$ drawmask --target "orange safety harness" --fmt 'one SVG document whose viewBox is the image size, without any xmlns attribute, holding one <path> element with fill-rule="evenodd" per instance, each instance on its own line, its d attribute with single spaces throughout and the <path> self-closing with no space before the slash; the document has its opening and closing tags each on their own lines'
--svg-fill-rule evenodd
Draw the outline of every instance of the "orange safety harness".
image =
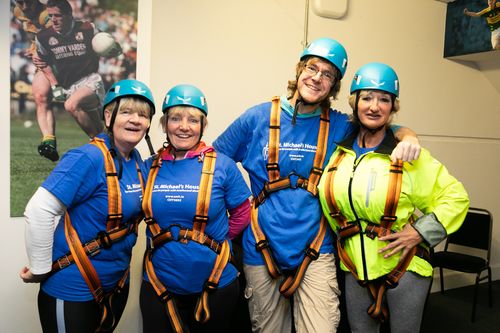
<svg viewBox="0 0 500 333">
<path fill-rule="evenodd" d="M 153 216 L 152 205 L 152 191 L 157 174 L 162 164 L 161 156 L 164 149 L 163 147 L 153 161 L 147 183 L 143 201 L 143 209 L 146 223 L 152 235 L 145 254 L 144 267 L 149 280 L 161 301 L 166 304 L 168 319 L 175 332 L 189 332 L 188 328 L 181 320 L 173 297 L 168 291 L 166 286 L 160 281 L 155 272 L 152 260 L 152 256 L 155 249 L 170 241 L 177 241 L 185 243 L 192 241 L 208 247 L 217 254 L 214 266 L 199 298 L 195 310 L 195 318 L 198 322 L 205 323 L 210 319 L 210 311 L 208 303 L 208 296 L 217 290 L 219 280 L 227 264 L 231 260 L 229 243 L 226 239 L 221 243 L 204 234 L 207 221 L 216 159 L 217 155 L 215 151 L 211 151 L 199 157 L 200 162 L 203 161 L 202 172 L 200 181 L 195 214 L 192 229 L 180 227 L 178 237 L 174 237 L 169 228 L 161 229 Z"/>
<path fill-rule="evenodd" d="M 67 242 L 70 248 L 70 252 L 54 261 L 52 267 L 52 274 L 76 262 L 76 264 L 92 294 L 102 311 L 100 325 L 95 332 L 106 332 L 113 331 L 118 323 L 115 318 L 111 307 L 113 296 L 122 292 L 128 276 L 130 268 L 127 268 L 114 290 L 107 293 L 104 292 L 98 275 L 94 267 L 91 262 L 90 257 L 94 256 L 99 253 L 101 248 L 110 248 L 113 244 L 122 240 L 131 233 L 136 233 L 138 224 L 142 217 L 141 215 L 132 223 L 128 225 L 121 224 L 122 220 L 122 208 L 121 193 L 115 165 L 112 157 L 103 139 L 99 138 L 94 138 L 90 143 L 100 149 L 104 157 L 108 194 L 108 210 L 106 231 L 99 232 L 97 237 L 83 244 L 71 222 L 70 216 L 67 211 L 65 215 L 64 228 Z M 144 190 L 143 178 L 139 167 L 136 162 L 136 167 L 141 185 L 141 189 Z"/>
<path fill-rule="evenodd" d="M 355 266 L 344 248 L 345 240 L 355 235 L 364 233 L 368 237 L 372 239 L 390 234 L 392 230 L 393 223 L 397 220 L 396 212 L 401 191 L 403 162 L 399 159 L 395 164 L 391 163 L 390 168 L 389 180 L 384 213 L 380 220 L 379 224 L 368 222 L 363 233 L 360 223 L 349 223 L 338 207 L 334 195 L 334 179 L 337 169 L 345 155 L 345 151 L 340 151 L 331 167 L 327 171 L 327 175 L 325 183 L 325 199 L 330 211 L 329 215 L 335 219 L 340 228 L 337 233 L 337 248 L 339 256 L 342 262 L 363 287 L 367 287 L 373 300 L 372 304 L 367 310 L 368 314 L 373 318 L 383 322 L 389 320 L 389 313 L 387 307 L 382 303 L 384 294 L 387 289 L 395 288 L 415 255 L 428 260 L 429 255 L 426 249 L 419 246 L 413 247 L 410 251 L 396 266 L 392 271 L 377 280 L 365 281 L 360 280 Z"/>
<path fill-rule="evenodd" d="M 299 176 L 295 185 L 292 184 L 290 177 L 297 174 L 291 174 L 286 177 L 281 177 L 278 164 L 279 158 L 280 120 L 281 109 L 279 95 L 272 98 L 272 106 L 270 116 L 269 139 L 269 148 L 268 161 L 266 167 L 268 174 L 268 180 L 261 191 L 254 199 L 252 203 L 251 220 L 251 226 L 256 242 L 255 246 L 257 251 L 262 254 L 268 271 L 272 278 L 279 278 L 282 274 L 273 257 L 269 243 L 258 222 L 258 207 L 268 198 L 270 194 L 288 188 L 303 188 L 316 197 L 318 193 L 317 186 L 323 171 L 323 164 L 325 159 L 328 137 L 330 121 L 329 116 L 329 110 L 326 108 L 322 110 L 320 118 L 320 124 L 317 142 L 317 147 L 312 168 L 308 179 Z M 280 285 L 280 291 L 285 298 L 292 296 L 298 287 L 311 261 L 317 260 L 319 256 L 319 251 L 327 230 L 327 221 L 322 216 L 318 233 L 312 242 L 305 251 L 304 259 L 296 270 L 295 274 L 286 276 Z"/>
</svg>

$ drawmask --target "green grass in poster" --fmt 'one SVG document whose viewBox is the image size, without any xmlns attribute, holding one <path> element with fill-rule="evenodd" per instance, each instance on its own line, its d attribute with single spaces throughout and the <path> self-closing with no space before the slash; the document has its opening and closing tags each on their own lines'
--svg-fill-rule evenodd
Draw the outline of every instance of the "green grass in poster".
<svg viewBox="0 0 500 333">
<path fill-rule="evenodd" d="M 37 123 L 32 117 L 27 118 L 20 116 L 11 118 L 10 167 L 10 194 L 11 198 L 10 207 L 11 216 L 22 216 L 26 205 L 32 195 L 52 170 L 56 164 L 38 154 L 37 149 L 41 136 Z M 58 150 L 60 157 L 68 150 L 88 142 L 88 138 L 76 123 L 74 119 L 65 112 L 58 112 L 56 115 L 56 131 Z"/>
</svg>

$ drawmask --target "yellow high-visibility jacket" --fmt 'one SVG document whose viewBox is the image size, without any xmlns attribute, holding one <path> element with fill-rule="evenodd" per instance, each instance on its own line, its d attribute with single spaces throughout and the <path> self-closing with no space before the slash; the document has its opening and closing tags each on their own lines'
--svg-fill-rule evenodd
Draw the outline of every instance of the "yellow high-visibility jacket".
<svg viewBox="0 0 500 333">
<path fill-rule="evenodd" d="M 400 198 L 396 212 L 397 218 L 392 227 L 392 231 L 401 231 L 418 209 L 424 215 L 413 224 L 428 246 L 434 246 L 461 226 L 469 206 L 469 198 L 462 184 L 449 173 L 444 165 L 432 157 L 427 150 L 423 149 L 418 160 L 404 163 Z M 384 213 L 389 177 L 390 154 L 397 143 L 391 131 L 387 131 L 385 138 L 376 150 L 357 157 L 351 146 L 356 136 L 341 142 L 332 156 L 319 184 L 319 196 L 323 211 L 334 231 L 339 230 L 339 225 L 330 215 L 329 207 L 325 200 L 325 191 L 327 172 L 340 150 L 346 151 L 334 177 L 334 197 L 338 207 L 349 223 L 359 223 L 364 231 L 368 221 L 377 224 Z M 397 265 L 401 252 L 386 259 L 377 251 L 389 243 L 375 238 L 371 239 L 365 235 L 357 234 L 345 240 L 344 248 L 356 267 L 359 280 L 374 280 L 390 272 Z M 432 266 L 425 260 L 415 255 L 407 270 L 427 277 L 432 275 Z M 341 265 L 343 270 L 348 270 L 345 266 Z"/>
</svg>

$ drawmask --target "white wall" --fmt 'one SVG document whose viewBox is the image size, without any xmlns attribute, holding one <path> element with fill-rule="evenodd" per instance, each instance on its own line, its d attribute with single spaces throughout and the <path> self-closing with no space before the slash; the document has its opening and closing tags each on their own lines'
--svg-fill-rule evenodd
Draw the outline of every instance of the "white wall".
<svg viewBox="0 0 500 333">
<path fill-rule="evenodd" d="M 348 113 L 347 97 L 350 78 L 358 67 L 369 61 L 382 61 L 391 64 L 400 75 L 402 109 L 396 122 L 412 127 L 420 136 L 423 144 L 461 180 L 469 191 L 472 205 L 489 209 L 500 220 L 497 190 L 500 186 L 500 130 L 500 95 L 487 78 L 471 64 L 466 65 L 441 58 L 443 51 L 446 4 L 437 1 L 387 0 L 372 1 L 350 0 L 347 16 L 339 20 L 325 19 L 309 13 L 309 40 L 326 35 L 343 43 L 348 52 L 350 61 L 343 87 L 336 106 Z M 152 11 L 151 19 L 141 19 L 138 27 L 141 40 L 138 78 L 151 83 L 158 107 L 169 88 L 178 83 L 191 83 L 200 87 L 207 95 L 209 108 L 209 126 L 205 138 L 209 143 L 234 119 L 248 107 L 285 92 L 287 80 L 294 76 L 294 68 L 302 48 L 304 16 L 304 1 L 294 0 L 208 0 L 140 0 L 140 15 Z M 7 194 L 0 204 L 4 225 L 0 253 L 3 277 L 0 287 L 0 332 L 39 332 L 36 305 L 37 286 L 23 284 L 16 275 L 26 260 L 23 242 L 23 221 L 19 218 L 10 218 L 8 210 L 9 160 L 5 158 L 0 160 L 0 185 Z M 135 253 L 131 297 L 118 332 L 140 332 L 141 322 L 137 300 L 141 254 L 144 245 L 141 239 Z M 4 25 L 0 32 L 2 51 L 0 74 L 3 88 L 8 86 L 8 5 L 5 1 L 0 4 L 0 16 Z M 494 279 L 500 279 L 500 228 L 495 228 L 493 259 Z M 9 139 L 9 112 L 0 114 L 0 140 L 7 152 Z M 153 123 L 152 136 L 154 145 L 159 147 L 164 137 Z M 8 90 L 2 89 L 0 99 L 4 110 L 8 110 Z M 457 286 L 464 282 L 461 278 L 450 279 L 450 286 Z M 143 36 L 148 23 L 152 22 L 150 34 Z"/>
<path fill-rule="evenodd" d="M 470 195 L 472 206 L 487 208 L 500 220 L 500 210 L 495 191 L 500 185 L 499 165 L 500 161 L 500 93 L 492 84 L 492 76 L 500 76 L 500 56 L 489 65 L 488 78 L 474 63 L 450 61 L 442 57 L 443 53 L 446 4 L 438 1 L 386 0 L 372 1 L 348 0 L 348 14 L 339 20 L 326 19 L 310 13 L 308 40 L 324 36 L 336 38 L 347 48 L 349 63 L 344 82 L 336 107 L 345 112 L 350 112 L 347 100 L 350 81 L 357 68 L 370 61 L 386 62 L 395 68 L 400 78 L 402 108 L 396 121 L 415 130 L 421 138 L 422 144 L 447 166 L 451 173 L 463 182 Z M 304 1 L 292 0 L 265 0 L 243 1 L 217 0 L 205 1 L 186 0 L 181 1 L 155 1 L 153 5 L 152 67 L 151 80 L 156 98 L 160 102 L 167 89 L 178 83 L 192 83 L 200 87 L 207 95 L 209 108 L 209 127 L 204 139 L 210 143 L 235 118 L 248 107 L 285 92 L 287 80 L 293 78 L 295 65 L 300 55 L 304 33 Z M 500 229 L 494 228 L 493 257 L 494 279 L 500 277 Z M 318 1 L 334 11 L 342 8 L 342 0 L 336 1 Z M 447 280 L 447 286 L 458 286 L 464 282 L 462 278 Z M 158 146 L 164 137 L 157 129 L 153 134 L 153 139 Z"/>
</svg>

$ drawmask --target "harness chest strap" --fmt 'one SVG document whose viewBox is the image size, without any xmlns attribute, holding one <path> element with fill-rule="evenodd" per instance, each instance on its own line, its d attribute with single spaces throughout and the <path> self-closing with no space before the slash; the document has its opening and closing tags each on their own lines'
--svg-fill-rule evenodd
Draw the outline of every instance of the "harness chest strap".
<svg viewBox="0 0 500 333">
<path fill-rule="evenodd" d="M 386 201 L 384 209 L 384 214 L 381 218 L 379 224 L 369 223 L 365 230 L 365 234 L 372 239 L 390 234 L 393 224 L 397 219 L 396 212 L 399 200 L 402 185 L 403 163 L 400 159 L 395 163 L 391 163 L 389 173 L 388 190 L 386 196 Z M 334 196 L 334 183 L 335 175 L 339 165 L 345 156 L 345 152 L 340 150 L 331 166 L 327 171 L 325 196 L 325 200 L 329 209 L 329 215 L 336 220 L 340 228 L 338 232 L 338 237 L 341 241 L 361 232 L 360 225 L 348 222 L 339 209 Z"/>
<path fill-rule="evenodd" d="M 280 190 L 292 187 L 291 182 L 289 177 L 280 177 L 279 164 L 280 115 L 281 113 L 280 100 L 280 96 L 273 96 L 270 116 L 269 139 L 269 147 L 268 162 L 266 166 L 268 173 L 268 180 L 264 186 L 264 188 L 252 202 L 251 219 L 251 226 L 256 242 L 256 250 L 261 253 L 268 271 L 271 277 L 277 278 L 282 274 L 273 257 L 270 245 L 258 222 L 258 206 L 263 203 L 268 196 L 272 193 Z M 317 185 L 323 172 L 323 168 L 326 152 L 330 122 L 328 109 L 323 109 L 320 118 L 320 124 L 317 141 L 317 147 L 312 168 L 308 179 L 299 177 L 296 187 L 300 187 L 305 189 L 315 196 L 317 195 Z M 322 220 L 316 237 L 306 250 L 306 254 L 302 262 L 292 278 L 290 274 L 280 285 L 280 292 L 286 297 L 290 297 L 298 287 L 311 261 L 316 260 L 319 256 L 319 249 L 326 233 L 326 221 Z"/>
<path fill-rule="evenodd" d="M 135 231 L 138 222 L 136 219 L 136 222 L 127 226 L 123 226 L 114 229 L 108 232 L 106 231 L 99 233 L 97 237 L 89 241 L 82 245 L 86 255 L 90 257 L 94 256 L 99 253 L 102 248 L 108 248 L 125 238 L 126 236 Z M 53 262 L 51 272 L 52 274 L 60 270 L 65 268 L 75 262 L 74 255 L 70 252 L 65 255 L 59 258 Z"/>
<path fill-rule="evenodd" d="M 152 246 L 147 249 L 144 263 L 146 273 L 158 296 L 166 305 L 168 318 L 173 329 L 177 332 L 188 332 L 187 327 L 183 324 L 178 312 L 174 299 L 169 293 L 166 287 L 159 279 L 155 273 L 152 261 L 152 254 L 154 249 L 169 241 L 176 240 L 184 242 L 191 240 L 208 247 L 217 253 L 215 264 L 199 298 L 195 310 L 195 319 L 203 324 L 210 319 L 210 311 L 208 301 L 209 294 L 217 289 L 219 280 L 230 258 L 230 249 L 228 241 L 224 240 L 222 244 L 215 241 L 204 233 L 205 227 L 208 220 L 208 216 L 215 165 L 217 155 L 215 151 L 204 153 L 201 178 L 198 193 L 195 216 L 192 229 L 181 228 L 177 239 L 173 238 L 169 229 L 162 230 L 154 218 L 152 208 L 152 191 L 158 171 L 162 164 L 161 159 L 162 148 L 154 159 L 148 179 L 143 201 L 143 209 L 145 216 L 145 220 L 152 235 Z"/>
<path fill-rule="evenodd" d="M 205 244 L 205 227 L 208 220 L 208 212 L 210 204 L 212 186 L 216 159 L 217 155 L 215 151 L 210 151 L 203 155 L 203 163 L 197 199 L 195 215 L 193 219 L 193 227 L 190 236 L 191 240 L 195 241 L 201 244 Z M 152 204 L 152 196 L 154 183 L 162 164 L 161 155 L 164 149 L 163 147 L 158 153 L 152 164 L 143 199 L 142 207 L 146 223 L 152 234 L 153 238 L 161 234 L 162 230 L 153 217 Z"/>
<path fill-rule="evenodd" d="M 281 109 L 279 96 L 275 96 L 272 100 L 269 131 L 268 160 L 266 167 L 268 174 L 268 180 L 261 191 L 254 199 L 258 206 L 264 202 L 271 193 L 284 189 L 292 187 L 298 187 L 303 188 L 310 192 L 313 196 L 317 196 L 317 186 L 323 171 L 323 166 L 326 154 L 330 122 L 329 115 L 329 111 L 326 107 L 321 111 L 316 151 L 312 167 L 310 171 L 309 178 L 298 177 L 296 185 L 292 185 L 289 177 L 280 177 L 279 158 L 280 122 Z"/>
</svg>

